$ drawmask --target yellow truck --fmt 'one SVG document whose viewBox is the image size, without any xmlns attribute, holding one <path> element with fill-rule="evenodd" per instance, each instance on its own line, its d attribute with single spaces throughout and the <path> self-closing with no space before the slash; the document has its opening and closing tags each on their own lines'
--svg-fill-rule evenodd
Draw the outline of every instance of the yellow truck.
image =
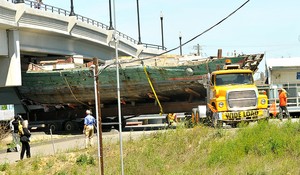
<svg viewBox="0 0 300 175">
<path fill-rule="evenodd" d="M 229 62 L 224 66 L 223 70 L 217 70 L 208 75 L 205 85 L 207 90 L 207 105 L 200 105 L 196 108 L 192 108 L 191 120 L 193 123 L 197 123 L 201 121 L 207 121 L 215 127 L 219 127 L 228 124 L 234 126 L 240 122 L 245 121 L 243 122 L 256 121 L 270 118 L 269 117 L 268 100 L 267 96 L 265 92 L 259 92 L 257 87 L 254 82 L 253 76 L 253 72 L 248 69 L 242 69 L 237 65 L 233 65 Z"/>
</svg>

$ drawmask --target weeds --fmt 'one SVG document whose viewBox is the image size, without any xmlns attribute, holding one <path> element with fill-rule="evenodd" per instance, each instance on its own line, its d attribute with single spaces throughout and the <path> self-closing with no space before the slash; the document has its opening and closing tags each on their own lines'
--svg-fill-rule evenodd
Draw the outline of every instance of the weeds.
<svg viewBox="0 0 300 175">
<path fill-rule="evenodd" d="M 85 154 L 82 154 L 77 158 L 76 163 L 79 165 L 95 165 L 96 163 L 95 164 L 95 159 L 91 156 L 89 156 Z"/>
<path fill-rule="evenodd" d="M 2 163 L 4 164 L 0 164 L 0 171 L 5 171 L 9 169 L 9 164 L 7 163 Z"/>
<path fill-rule="evenodd" d="M 0 141 L 7 137 L 10 133 L 9 126 L 9 121 L 1 121 L 0 124 Z"/>
<path fill-rule="evenodd" d="M 131 139 L 123 144 L 124 173 L 128 175 L 143 174 L 143 175 L 162 174 L 226 174 L 299 174 L 300 168 L 298 165 L 300 162 L 300 124 L 288 122 L 279 124 L 273 123 L 262 122 L 254 125 L 241 125 L 240 128 L 230 129 L 215 129 L 199 125 L 189 129 L 183 127 L 179 127 L 175 130 L 170 130 L 158 132 L 151 135 L 145 136 L 138 140 Z M 55 156 L 40 159 L 27 159 L 15 165 L 0 165 L 1 171 L 8 172 L 14 172 L 9 174 L 19 174 L 27 165 L 32 164 L 32 166 L 26 173 L 31 174 L 35 172 L 39 174 L 83 174 L 88 171 L 91 174 L 97 174 L 98 170 L 98 166 L 94 166 L 99 162 L 94 157 L 97 153 L 97 148 L 87 150 L 76 149 L 75 151 L 66 153 L 60 153 Z M 108 142 L 104 144 L 104 174 L 120 174 L 121 170 L 120 160 L 119 143 Z M 39 161 L 44 162 L 44 164 L 35 165 Z M 34 167 L 40 167 L 37 172 Z"/>
</svg>

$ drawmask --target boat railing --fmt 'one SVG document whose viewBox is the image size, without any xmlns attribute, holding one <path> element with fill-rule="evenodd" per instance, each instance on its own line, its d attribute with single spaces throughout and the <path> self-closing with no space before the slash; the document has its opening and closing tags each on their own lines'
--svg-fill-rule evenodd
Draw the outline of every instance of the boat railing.
<svg viewBox="0 0 300 175">
<path fill-rule="evenodd" d="M 71 13 L 70 11 L 56 7 L 46 4 L 40 4 L 38 9 L 41 10 L 47 11 L 61 15 L 65 16 L 69 16 Z M 76 14 L 75 15 L 77 20 L 94 26 L 99 27 L 103 29 L 109 30 L 109 26 L 107 25 L 92 19 Z M 138 41 L 127 35 L 118 31 L 116 31 L 116 34 L 122 38 L 123 38 L 137 45 Z M 164 50 L 166 50 L 166 48 L 158 45 L 152 44 L 143 43 L 142 45 L 147 48 L 154 48 Z M 35 1 L 28 0 L 24 0 L 24 3 L 28 6 L 32 8 L 36 8 L 37 2 Z M 6 0 L 9 2 L 16 3 L 17 0 Z"/>
<path fill-rule="evenodd" d="M 30 62 L 28 68 L 28 70 L 32 71 L 39 70 L 43 70 L 45 69 L 41 66 L 37 64 Z"/>
</svg>

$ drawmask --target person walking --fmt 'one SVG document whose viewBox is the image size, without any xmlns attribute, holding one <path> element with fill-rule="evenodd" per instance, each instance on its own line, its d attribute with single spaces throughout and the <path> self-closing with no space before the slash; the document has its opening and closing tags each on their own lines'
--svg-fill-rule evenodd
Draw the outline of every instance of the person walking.
<svg viewBox="0 0 300 175">
<path fill-rule="evenodd" d="M 20 158 L 22 161 L 25 153 L 26 151 L 26 157 L 29 158 L 31 157 L 30 148 L 29 141 L 30 143 L 30 138 L 31 134 L 28 128 L 28 120 L 24 120 L 22 124 L 22 128 L 23 129 L 19 130 L 20 136 L 20 140 L 22 144 L 21 155 L 20 153 Z"/>
<path fill-rule="evenodd" d="M 17 115 L 13 117 L 15 118 L 14 119 L 10 121 L 10 126 L 12 133 L 13 143 L 15 146 L 15 151 L 18 152 L 19 152 L 21 148 L 20 143 L 20 136 L 18 132 L 19 130 L 19 126 L 23 121 L 22 117 L 20 116 L 22 115 Z"/>
<path fill-rule="evenodd" d="M 86 110 L 86 117 L 84 119 L 84 126 L 83 133 L 84 133 L 86 138 L 85 141 L 85 148 L 88 148 L 88 146 L 92 146 L 93 145 L 93 141 L 92 138 L 93 140 L 94 130 L 94 126 L 96 122 L 95 118 L 90 114 L 92 114 L 91 110 Z"/>
<path fill-rule="evenodd" d="M 286 115 L 289 119 L 290 117 L 290 115 L 288 111 L 286 106 L 287 104 L 287 94 L 285 90 L 286 89 L 280 88 L 278 89 L 279 93 L 279 116 L 280 114 L 279 118 L 282 122 L 283 116 L 283 112 L 284 110 Z"/>
<path fill-rule="evenodd" d="M 38 9 L 40 9 L 42 4 L 43 4 L 42 0 L 36 0 L 34 7 Z"/>
</svg>

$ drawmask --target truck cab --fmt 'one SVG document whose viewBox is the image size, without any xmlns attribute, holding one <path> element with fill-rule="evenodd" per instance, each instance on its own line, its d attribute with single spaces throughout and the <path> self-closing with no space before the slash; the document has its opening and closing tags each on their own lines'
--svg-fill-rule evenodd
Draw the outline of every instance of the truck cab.
<svg viewBox="0 0 300 175">
<path fill-rule="evenodd" d="M 253 72 L 248 69 L 242 69 L 237 65 L 232 65 L 229 63 L 227 63 L 222 70 L 217 70 L 208 75 L 206 86 L 207 92 L 207 106 L 200 105 L 196 110 L 195 107 L 192 111 L 192 121 L 197 122 L 204 118 L 215 127 L 223 126 L 224 124 L 235 125 L 240 122 L 257 121 L 257 120 L 268 119 L 269 115 L 268 104 L 268 99 L 266 93 L 262 92 L 259 92 L 254 82 L 253 76 Z"/>
</svg>

